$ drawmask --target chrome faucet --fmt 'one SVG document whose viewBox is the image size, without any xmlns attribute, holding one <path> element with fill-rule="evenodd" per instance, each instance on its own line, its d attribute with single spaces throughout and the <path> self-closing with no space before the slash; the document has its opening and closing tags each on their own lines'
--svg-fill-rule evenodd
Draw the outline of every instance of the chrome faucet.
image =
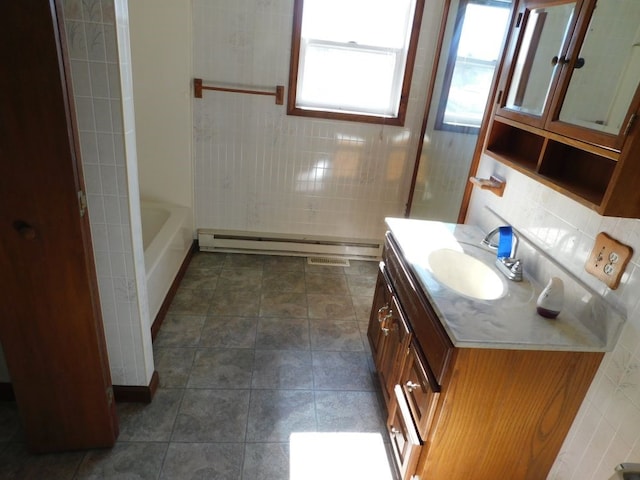
<svg viewBox="0 0 640 480">
<path fill-rule="evenodd" d="M 505 257 L 498 257 L 496 260 L 496 265 L 499 271 L 510 280 L 515 281 L 522 281 L 523 269 L 521 260 L 517 259 L 516 256 L 519 239 L 515 231 L 512 231 L 512 247 L 509 256 Z M 498 244 L 492 241 L 493 237 L 500 232 L 500 227 L 497 227 L 486 235 L 480 243 L 494 250 L 498 250 Z"/>
</svg>

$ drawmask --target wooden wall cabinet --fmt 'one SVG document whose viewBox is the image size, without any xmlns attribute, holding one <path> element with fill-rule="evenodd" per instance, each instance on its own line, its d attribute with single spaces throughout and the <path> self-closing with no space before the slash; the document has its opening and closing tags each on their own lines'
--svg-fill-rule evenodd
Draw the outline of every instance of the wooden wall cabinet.
<svg viewBox="0 0 640 480">
<path fill-rule="evenodd" d="M 640 193 L 636 186 L 640 180 L 640 135 L 636 119 L 640 111 L 640 33 L 637 26 L 640 22 L 640 2 L 633 0 L 522 0 L 518 3 L 516 17 L 502 61 L 503 66 L 484 144 L 485 153 L 604 215 L 636 218 L 640 217 Z M 618 25 L 614 35 L 611 25 Z"/>
<path fill-rule="evenodd" d="M 553 463 L 602 359 L 603 353 L 561 351 L 507 350 L 491 348 L 460 348 L 454 347 L 391 235 L 387 234 L 375 300 L 372 310 L 368 335 L 375 357 L 384 358 L 376 330 L 380 330 L 379 309 L 387 305 L 386 295 L 390 295 L 392 306 L 400 311 L 408 327 L 393 362 L 376 361 L 387 406 L 387 428 L 400 476 L 404 480 L 410 479 L 415 475 L 422 479 L 512 478 L 538 480 L 546 477 Z"/>
</svg>

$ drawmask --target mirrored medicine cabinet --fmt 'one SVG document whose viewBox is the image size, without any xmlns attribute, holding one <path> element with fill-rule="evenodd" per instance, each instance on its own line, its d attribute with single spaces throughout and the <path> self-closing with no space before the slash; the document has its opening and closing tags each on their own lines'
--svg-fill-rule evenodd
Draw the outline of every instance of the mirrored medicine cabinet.
<svg viewBox="0 0 640 480">
<path fill-rule="evenodd" d="M 640 136 L 636 122 L 640 105 L 640 0 L 521 0 L 518 4 L 517 19 L 510 33 L 484 148 L 486 153 L 586 205 L 603 215 L 640 218 L 640 194 L 637 187 L 640 181 Z"/>
</svg>

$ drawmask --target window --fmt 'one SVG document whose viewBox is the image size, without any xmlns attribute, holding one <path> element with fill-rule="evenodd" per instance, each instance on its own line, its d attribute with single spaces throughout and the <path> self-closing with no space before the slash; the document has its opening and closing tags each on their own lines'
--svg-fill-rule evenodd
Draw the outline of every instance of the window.
<svg viewBox="0 0 640 480">
<path fill-rule="evenodd" d="M 289 85 L 288 114 L 345 120 L 403 125 L 405 116 L 424 0 L 295 0 L 291 67 Z"/>
<path fill-rule="evenodd" d="M 435 129 L 477 134 L 482 120 L 496 65 L 500 54 L 504 35 L 509 19 L 511 0 L 460 0 L 460 3 L 443 82 L 442 94 L 436 118 Z"/>
</svg>

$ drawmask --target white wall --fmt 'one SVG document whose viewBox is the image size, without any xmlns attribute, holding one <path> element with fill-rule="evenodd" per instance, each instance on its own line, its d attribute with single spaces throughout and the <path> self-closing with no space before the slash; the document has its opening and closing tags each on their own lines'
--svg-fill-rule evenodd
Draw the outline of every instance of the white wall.
<svg viewBox="0 0 640 480">
<path fill-rule="evenodd" d="M 192 36 L 191 0 L 133 0 L 129 2 L 129 14 L 136 128 L 138 165 L 141 197 L 146 199 L 191 207 L 193 202 L 192 139 Z"/>
<path fill-rule="evenodd" d="M 425 9 L 405 128 L 351 122 L 318 120 L 285 115 L 285 106 L 275 106 L 273 98 L 217 92 L 204 92 L 204 98 L 194 102 L 194 155 L 196 227 L 369 239 L 380 239 L 384 232 L 384 217 L 403 215 L 416 153 L 442 9 L 442 1 L 428 1 Z M 279 84 L 288 88 L 288 80 L 293 8 L 293 0 L 193 0 L 194 75 L 208 81 L 237 85 L 275 88 Z"/>
<path fill-rule="evenodd" d="M 586 283 L 615 303 L 625 305 L 628 317 L 615 350 L 606 354 L 604 360 L 549 476 L 548 480 L 607 480 L 612 476 L 615 465 L 624 461 L 640 462 L 640 220 L 602 217 L 592 211 L 484 155 L 477 175 L 486 178 L 494 172 L 506 178 L 507 184 L 504 196 L 500 198 L 486 191 L 474 189 L 467 221 L 488 229 L 496 226 L 487 224 L 483 206 L 488 205 Z M 603 230 L 620 241 L 633 247 L 635 252 L 618 289 L 612 291 L 584 270 L 584 264 L 591 250 L 596 235 Z"/>
</svg>

